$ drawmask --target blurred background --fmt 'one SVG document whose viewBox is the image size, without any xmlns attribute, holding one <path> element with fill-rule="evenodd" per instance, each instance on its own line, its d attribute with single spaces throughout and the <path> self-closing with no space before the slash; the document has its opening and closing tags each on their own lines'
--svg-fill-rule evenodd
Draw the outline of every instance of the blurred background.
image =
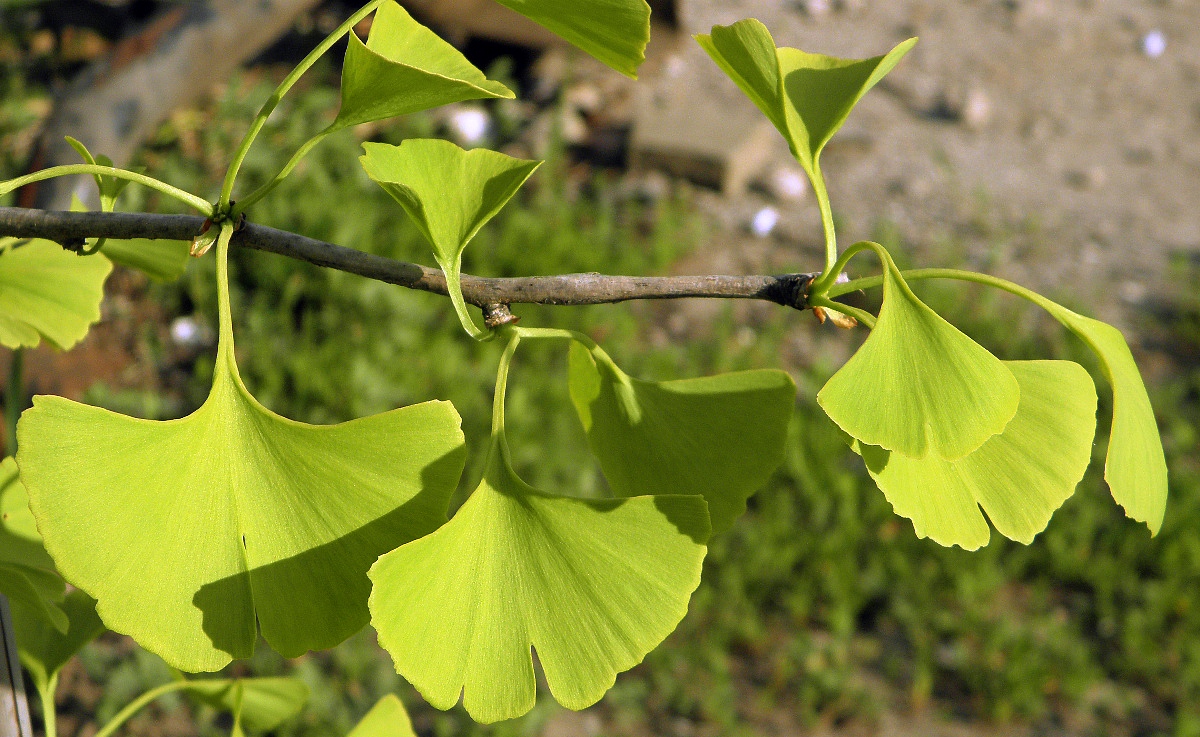
<svg viewBox="0 0 1200 737">
<path fill-rule="evenodd" d="M 780 44 L 842 56 L 876 56 L 913 34 L 922 42 L 854 113 L 823 158 L 843 244 L 870 237 L 890 247 L 902 265 L 969 267 L 1014 279 L 1124 329 L 1150 387 L 1171 469 L 1171 496 L 1160 536 L 1122 517 L 1100 477 L 1111 401 L 1103 380 L 1095 465 L 1043 534 L 1029 547 L 998 538 L 975 554 L 915 539 L 814 404 L 816 391 L 863 339 L 774 306 L 704 302 L 515 309 L 526 325 L 571 327 L 592 334 L 632 374 L 665 379 L 762 366 L 787 368 L 801 388 L 787 459 L 732 532 L 712 543 L 703 582 L 680 629 L 586 713 L 565 712 L 544 692 L 530 716 L 488 728 L 474 725 L 463 711 L 435 712 L 397 675 L 368 628 L 335 650 L 286 661 L 266 649 L 229 669 L 236 675 L 296 674 L 313 688 L 312 703 L 280 735 L 342 735 L 384 692 L 400 693 L 421 736 L 1030 735 L 1200 735 L 1200 59 L 1200 6 L 1192 0 L 656 0 L 654 36 L 640 82 L 628 81 L 487 0 L 412 0 L 406 5 L 519 95 L 518 101 L 458 105 L 332 136 L 250 216 L 255 221 L 395 258 L 432 263 L 415 229 L 356 163 L 362 141 L 438 135 L 549 162 L 467 252 L 466 270 L 488 276 L 564 273 L 769 273 L 820 269 L 821 239 L 816 203 L 779 137 L 689 37 L 749 15 L 765 21 Z M 211 199 L 249 121 L 283 74 L 355 7 L 339 1 L 0 0 L 0 179 L 75 159 L 62 135 Z M 473 449 L 486 438 L 497 349 L 467 340 L 445 300 L 254 252 L 235 252 L 233 289 L 240 364 L 249 387 L 269 408 L 305 422 L 335 422 L 437 397 L 454 401 Z M 29 351 L 27 395 L 53 392 L 145 418 L 179 418 L 203 401 L 211 375 L 216 319 L 213 264 L 197 259 L 181 281 L 163 284 L 119 268 L 109 280 L 102 321 L 73 352 Z M 516 363 L 509 400 L 515 461 L 529 483 L 562 493 L 591 495 L 604 487 L 568 402 L 562 351 L 534 345 Z M 1074 358 L 1100 374 L 1086 349 L 1025 303 L 974 288 L 921 283 L 920 296 L 1002 358 Z M 163 662 L 110 632 L 65 669 L 58 696 L 63 737 L 88 736 L 137 694 L 171 677 Z M 308 76 L 275 114 L 243 170 L 243 192 L 264 181 L 336 113 L 339 49 Z M 231 724 L 186 701 L 167 698 L 128 724 L 127 734 L 156 737 L 226 734 Z M 66 208 L 73 193 L 94 202 L 89 182 L 66 181 L 19 193 L 4 203 Z M 130 187 L 118 208 L 174 212 L 175 204 Z M 459 502 L 481 472 L 476 452 L 464 477 Z"/>
</svg>

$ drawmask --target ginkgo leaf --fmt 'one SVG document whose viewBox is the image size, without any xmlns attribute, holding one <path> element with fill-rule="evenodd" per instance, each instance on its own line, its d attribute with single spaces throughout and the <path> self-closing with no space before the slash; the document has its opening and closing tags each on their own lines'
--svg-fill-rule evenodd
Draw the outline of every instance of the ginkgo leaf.
<svg viewBox="0 0 1200 737">
<path fill-rule="evenodd" d="M 550 690 L 561 705 L 578 710 L 594 704 L 613 685 L 617 674 L 635 666 L 678 625 L 699 582 L 710 529 L 705 501 L 700 496 L 663 496 L 592 500 L 550 495 L 529 487 L 513 472 L 504 433 L 503 401 L 509 363 L 520 338 L 512 338 L 501 361 L 494 408 L 491 448 L 481 484 L 451 520 L 435 533 L 383 555 L 372 569 L 371 621 L 397 669 L 435 708 L 450 709 L 461 698 L 472 718 L 487 723 L 521 716 L 534 706 L 536 686 L 532 650 L 536 652 Z"/>
<path fill-rule="evenodd" d="M 501 83 L 489 80 L 456 49 L 414 19 L 397 3 L 389 0 L 378 8 L 366 45 L 351 32 L 342 74 L 341 109 L 327 133 L 362 123 L 404 115 L 459 101 L 487 98 L 514 98 L 515 94 Z"/>
<path fill-rule="evenodd" d="M 515 158 L 485 149 L 466 151 L 447 141 L 432 139 L 408 139 L 399 146 L 365 142 L 361 162 L 367 174 L 401 204 L 433 249 L 436 260 L 446 274 L 450 295 L 468 332 L 479 333 L 466 311 L 459 285 L 463 250 L 478 231 L 501 210 L 543 162 Z"/>
<path fill-rule="evenodd" d="M 886 258 L 884 272 L 884 297 L 877 324 L 863 345 L 817 394 L 818 402 L 835 423 L 856 440 L 919 459 L 932 453 L 945 459 L 961 458 L 982 445 L 987 439 L 1003 431 L 1016 412 L 1021 388 L 1006 365 L 918 300 L 891 261 Z"/>
<path fill-rule="evenodd" d="M 915 37 L 904 41 L 884 55 L 867 59 L 843 59 L 786 47 L 778 48 L 766 26 L 754 19 L 746 19 L 728 26 L 714 26 L 710 35 L 699 35 L 695 38 L 713 59 L 771 121 L 788 142 L 793 154 L 811 175 L 817 168 L 821 151 L 847 118 L 858 101 L 894 67 L 917 44 Z"/>
<path fill-rule="evenodd" d="M 650 21 L 651 9 L 645 0 L 496 0 L 502 4 L 532 19 L 612 68 L 630 77 L 636 78 L 638 69 L 645 59 L 645 51 L 650 39 Z"/>
<path fill-rule="evenodd" d="M 19 469 L 14 459 L 10 457 L 0 462 L 0 561 L 41 569 L 51 574 L 55 573 L 54 563 L 45 550 L 33 516 L 30 511 L 27 492 L 19 477 Z"/>
<path fill-rule="evenodd" d="M 108 239 L 102 247 L 101 253 L 113 263 L 143 272 L 152 279 L 159 282 L 169 282 L 177 280 L 185 273 L 189 260 L 190 242 L 158 239 L 144 239 L 118 240 Z"/>
<path fill-rule="evenodd" d="M 1095 388 L 1088 373 L 1076 363 L 1064 361 L 1023 361 L 1006 363 L 1020 384 L 1021 394 L 1017 413 L 1002 433 L 987 440 L 980 448 L 958 460 L 946 460 L 933 455 L 923 459 L 914 459 L 873 446 L 853 445 L 897 513 L 913 521 L 917 537 L 928 537 L 945 546 L 958 545 L 970 551 L 986 544 L 991 536 L 980 506 L 1001 535 L 1028 545 L 1049 522 L 1052 515 L 1074 491 L 1090 462 L 1097 402 Z"/>
<path fill-rule="evenodd" d="M 272 677 L 268 678 L 197 680 L 188 681 L 187 691 L 204 702 L 217 709 L 238 715 L 240 723 L 248 730 L 254 732 L 268 732 L 274 730 L 286 720 L 300 713 L 311 695 L 306 683 L 296 678 Z"/>
<path fill-rule="evenodd" d="M 14 603 L 14 611 L 20 608 L 54 627 L 56 631 L 65 632 L 68 625 L 67 616 L 58 605 L 63 599 L 65 586 L 43 546 L 32 515 L 29 510 L 27 493 L 19 478 L 18 466 L 13 458 L 5 458 L 0 464 L 0 591 Z"/>
<path fill-rule="evenodd" d="M 133 636 L 142 645 L 184 671 L 214 670 L 253 653 L 258 628 L 271 647 L 290 657 L 337 644 L 367 623 L 368 568 L 379 555 L 439 527 L 465 461 L 459 416 L 448 402 L 429 402 L 333 426 L 311 426 L 281 418 L 254 401 L 242 382 L 235 362 L 228 290 L 228 240 L 232 230 L 227 225 L 218 249 L 220 336 L 211 394 L 201 408 L 185 418 L 161 423 L 137 419 L 55 397 L 38 397 L 20 420 L 18 462 L 45 545 L 65 578 L 97 599 L 99 614 L 110 629 Z"/>
<path fill-rule="evenodd" d="M 435 533 L 382 556 L 370 573 L 374 586 L 371 598 L 372 622 L 398 670 L 436 708 L 454 707 L 462 693 L 465 709 L 479 722 L 490 723 L 523 715 L 535 704 L 535 680 L 531 647 L 535 648 L 551 692 L 564 707 L 579 710 L 594 704 L 614 684 L 616 675 L 634 666 L 677 626 L 699 581 L 709 531 L 704 501 L 699 497 L 643 497 L 615 500 L 589 500 L 550 496 L 528 487 L 502 464 L 493 464 L 478 489 L 452 520 Z"/>
<path fill-rule="evenodd" d="M 729 26 L 714 25 L 710 34 L 698 34 L 693 37 L 720 68 L 729 76 L 780 132 L 789 143 L 793 144 L 793 137 L 789 129 L 783 94 L 782 77 L 776 44 L 768 29 L 759 20 L 751 18 L 739 21 Z"/>
<path fill-rule="evenodd" d="M 395 694 L 388 694 L 379 700 L 346 737 L 416 737 L 408 714 L 403 704 Z"/>
<path fill-rule="evenodd" d="M 1154 413 L 1147 391 L 1127 342 L 1119 330 L 1106 323 L 1080 315 L 1037 294 L 1036 302 L 1085 342 L 1098 355 L 1105 375 L 1113 389 L 1113 417 L 1106 460 L 1105 477 L 1114 498 L 1130 518 L 1146 523 L 1152 534 L 1158 534 L 1164 516 L 1168 491 L 1168 473 L 1160 435 Z"/>
<path fill-rule="evenodd" d="M 40 693 L 53 693 L 58 674 L 68 661 L 86 645 L 103 632 L 105 628 L 95 610 L 95 601 L 81 590 L 74 590 L 67 594 L 61 606 L 69 623 L 65 633 L 51 626 L 44 617 L 30 612 L 23 606 L 13 607 L 13 622 L 20 659 Z"/>
<path fill-rule="evenodd" d="M 113 267 L 108 260 L 99 256 L 81 257 L 50 241 L 34 240 L 22 246 L 11 248 L 0 254 L 0 344 L 10 348 L 35 347 L 44 339 L 57 348 L 64 350 L 71 348 L 86 335 L 91 325 L 100 319 L 100 304 L 104 296 L 103 285 Z"/>
<path fill-rule="evenodd" d="M 900 43 L 885 55 L 866 59 L 842 59 L 785 47 L 778 50 L 785 105 L 793 152 L 807 168 L 815 168 L 824 147 L 845 121 L 856 104 L 875 85 L 915 46 L 917 39 L 911 38 Z"/>
<path fill-rule="evenodd" d="M 714 535 L 726 531 L 745 509 L 747 498 L 763 485 L 783 458 L 789 421 L 794 411 L 796 385 L 785 372 L 772 370 L 750 371 L 659 383 L 639 380 L 626 375 L 599 348 L 591 351 L 573 342 L 570 353 L 570 393 L 592 448 L 615 495 L 624 497 L 651 494 L 702 495 L 707 502 Z"/>
</svg>

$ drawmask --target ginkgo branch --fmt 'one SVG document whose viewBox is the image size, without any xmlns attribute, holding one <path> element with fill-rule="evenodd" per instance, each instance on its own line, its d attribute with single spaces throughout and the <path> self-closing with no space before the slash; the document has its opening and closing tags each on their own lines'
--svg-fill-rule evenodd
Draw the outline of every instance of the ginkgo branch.
<svg viewBox="0 0 1200 737">
<path fill-rule="evenodd" d="M 652 299 L 709 298 L 762 300 L 801 310 L 808 308 L 807 288 L 814 275 L 806 273 L 774 275 L 621 276 L 587 273 L 532 277 L 490 278 L 462 275 L 462 291 L 466 302 L 481 308 L 510 304 L 585 305 Z M 0 207 L 0 237 L 41 238 L 72 246 L 90 238 L 192 240 L 204 227 L 203 217 L 136 213 L 64 212 Z M 446 277 L 441 270 L 375 255 L 262 225 L 248 224 L 235 235 L 233 245 L 263 251 L 413 289 L 447 295 Z"/>
</svg>

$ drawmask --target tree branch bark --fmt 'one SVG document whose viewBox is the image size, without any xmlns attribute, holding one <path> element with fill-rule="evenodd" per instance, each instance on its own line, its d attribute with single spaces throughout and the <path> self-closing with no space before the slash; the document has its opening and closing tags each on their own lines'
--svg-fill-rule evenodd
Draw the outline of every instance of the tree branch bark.
<svg viewBox="0 0 1200 737">
<path fill-rule="evenodd" d="M 536 277 L 490 278 L 462 275 L 462 290 L 466 302 L 482 308 L 511 304 L 584 305 L 651 299 L 712 298 L 761 300 L 800 310 L 807 309 L 807 287 L 815 274 L 739 276 L 712 275 L 652 277 L 607 275 L 587 273 Z M 0 237 L 41 238 L 64 244 L 79 243 L 88 238 L 192 240 L 206 223 L 198 216 L 127 213 L 66 212 L 0 207 Z M 445 275 L 437 269 L 386 258 L 269 227 L 248 224 L 234 236 L 233 245 L 268 252 L 408 288 L 447 295 Z"/>
</svg>

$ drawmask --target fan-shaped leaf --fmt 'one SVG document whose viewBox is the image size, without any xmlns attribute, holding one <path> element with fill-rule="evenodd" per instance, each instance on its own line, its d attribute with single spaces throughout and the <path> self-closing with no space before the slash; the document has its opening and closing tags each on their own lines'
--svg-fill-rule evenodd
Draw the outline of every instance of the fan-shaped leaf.
<svg viewBox="0 0 1200 737">
<path fill-rule="evenodd" d="M 427 139 L 410 139 L 397 146 L 374 143 L 363 144 L 366 152 L 360 159 L 367 174 L 397 200 L 413 220 L 433 249 L 437 261 L 446 274 L 451 296 L 468 332 L 477 332 L 465 310 L 459 284 L 463 251 L 475 234 L 498 213 L 542 163 L 519 159 L 484 149 L 466 151 L 447 141 Z"/>
<path fill-rule="evenodd" d="M 316 427 L 286 420 L 258 404 L 243 385 L 235 364 L 227 279 L 228 227 L 217 254 L 221 329 L 212 393 L 202 407 L 186 418 L 167 422 L 147 422 L 54 397 L 38 397 L 19 422 L 19 464 L 45 544 L 66 579 L 98 599 L 98 611 L 109 628 L 131 636 L 181 670 L 213 670 L 253 652 L 257 622 L 266 641 L 287 657 L 334 645 L 367 623 L 368 568 L 378 555 L 436 529 L 444 520 L 448 499 L 463 468 L 463 441 L 457 414 L 448 402 L 430 402 L 334 426 Z"/>
<path fill-rule="evenodd" d="M 112 268 L 108 260 L 100 256 L 83 257 L 64 251 L 58 244 L 43 240 L 34 240 L 23 246 L 12 248 L 0 254 L 0 343 L 9 348 L 36 347 L 43 338 L 57 348 L 64 350 L 71 348 L 86 335 L 91 325 L 99 320 L 104 283 Z"/>
<path fill-rule="evenodd" d="M 408 714 L 403 704 L 395 694 L 389 694 L 379 700 L 347 736 L 350 737 L 416 737 Z"/>
<path fill-rule="evenodd" d="M 217 709 L 238 715 L 240 723 L 248 730 L 254 732 L 267 732 L 275 729 L 286 720 L 298 714 L 307 702 L 310 694 L 305 682 L 295 678 L 275 677 L 271 678 L 196 680 L 188 682 L 188 692 Z"/>
<path fill-rule="evenodd" d="M 80 590 L 74 590 L 67 594 L 61 606 L 69 623 L 65 632 L 49 625 L 44 617 L 31 612 L 23 606 L 15 606 L 12 613 L 17 644 L 21 661 L 39 691 L 44 693 L 53 691 L 59 672 L 75 654 L 105 630 L 104 626 L 95 611 L 95 601 Z"/>
<path fill-rule="evenodd" d="M 650 38 L 650 6 L 643 0 L 496 0 L 500 3 L 530 18 L 621 73 L 636 79 L 638 67 L 645 61 L 645 50 Z"/>
<path fill-rule="evenodd" d="M 842 59 L 784 47 L 778 51 L 788 125 L 792 135 L 793 152 L 806 168 L 814 168 L 824 147 L 845 121 L 857 102 L 902 59 L 916 43 L 917 39 L 911 38 L 899 44 L 885 55 L 863 60 Z"/>
<path fill-rule="evenodd" d="M 867 59 L 843 59 L 805 52 L 792 48 L 777 48 L 768 30 L 758 20 L 746 19 L 729 26 L 714 26 L 710 35 L 700 35 L 695 38 L 713 59 L 739 86 L 777 128 L 788 142 L 793 154 L 811 176 L 815 176 L 821 151 L 844 122 L 858 101 L 902 59 L 916 43 L 915 37 L 902 42 L 885 55 Z"/>
<path fill-rule="evenodd" d="M 1152 534 L 1157 534 L 1164 516 L 1168 489 L 1166 464 L 1155 415 L 1144 384 L 1127 342 L 1119 330 L 1105 323 L 1078 314 L 1038 295 L 1036 302 L 1089 345 L 1100 359 L 1103 370 L 1113 390 L 1113 417 L 1106 462 L 1105 477 L 1114 498 L 1125 510 L 1127 516 L 1147 524 Z"/>
<path fill-rule="evenodd" d="M 466 709 L 476 720 L 486 723 L 522 716 L 535 704 L 535 680 L 530 648 L 535 647 L 552 694 L 563 706 L 579 710 L 596 702 L 614 684 L 616 674 L 634 666 L 676 627 L 699 580 L 709 526 L 701 497 L 649 497 L 598 501 L 546 495 L 525 485 L 502 463 L 494 463 L 477 490 L 450 522 L 433 534 L 382 556 L 372 570 L 371 620 L 399 672 L 435 707 L 449 709 L 463 696 Z"/>
<path fill-rule="evenodd" d="M 551 692 L 563 706 L 579 710 L 596 702 L 613 685 L 617 674 L 634 666 L 677 626 L 698 583 L 710 529 L 705 501 L 696 495 L 589 500 L 549 495 L 529 487 L 513 472 L 504 433 L 504 398 L 510 361 L 519 343 L 519 334 L 513 332 L 499 367 L 490 451 L 481 483 L 451 521 L 436 532 L 382 556 L 371 570 L 371 621 L 397 668 L 436 708 L 449 709 L 461 698 L 474 719 L 487 723 L 518 717 L 533 708 L 536 688 L 531 648 L 535 648 Z"/>
<path fill-rule="evenodd" d="M 65 586 L 43 546 L 32 515 L 29 510 L 27 493 L 20 479 L 17 465 L 13 458 L 5 458 L 0 464 L 0 593 L 7 595 L 14 605 L 14 612 L 20 609 L 52 625 L 58 631 L 65 632 L 68 625 L 67 616 L 58 605 L 63 599 Z"/>
<path fill-rule="evenodd" d="M 354 32 L 349 34 L 349 44 L 342 72 L 341 109 L 329 132 L 358 124 L 407 114 L 459 101 L 486 98 L 514 98 L 514 94 L 502 84 L 489 80 L 458 51 L 411 17 L 401 6 L 389 0 L 377 11 L 367 43 L 363 44 Z"/>
<path fill-rule="evenodd" d="M 592 352 L 573 342 L 570 355 L 570 395 L 614 494 L 625 497 L 649 494 L 702 495 L 707 502 L 714 534 L 726 531 L 745 509 L 746 499 L 762 486 L 783 458 L 788 425 L 794 409 L 795 384 L 783 371 L 747 371 L 702 378 L 656 383 L 626 376 L 603 352 Z"/>
<path fill-rule="evenodd" d="M 940 317 L 913 294 L 889 258 L 884 268 L 884 298 L 877 324 L 863 345 L 818 393 L 818 402 L 835 423 L 858 441 L 920 459 L 931 452 L 945 459 L 960 459 L 1003 430 L 1017 411 L 1020 389 L 1010 370 L 989 352 Z"/>
<path fill-rule="evenodd" d="M 1028 545 L 1047 524 L 1055 510 L 1072 494 L 1088 466 L 1095 429 L 1096 392 L 1089 375 L 1080 365 L 1064 361 L 1006 362 L 1021 387 L 1019 411 L 1001 434 L 992 437 L 968 456 L 948 461 L 934 455 L 918 460 L 872 446 L 853 446 L 863 457 L 870 472 L 898 514 L 912 520 L 918 537 L 929 537 L 943 546 L 958 545 L 971 551 L 986 544 L 990 536 L 980 505 L 1001 534 Z"/>
</svg>

